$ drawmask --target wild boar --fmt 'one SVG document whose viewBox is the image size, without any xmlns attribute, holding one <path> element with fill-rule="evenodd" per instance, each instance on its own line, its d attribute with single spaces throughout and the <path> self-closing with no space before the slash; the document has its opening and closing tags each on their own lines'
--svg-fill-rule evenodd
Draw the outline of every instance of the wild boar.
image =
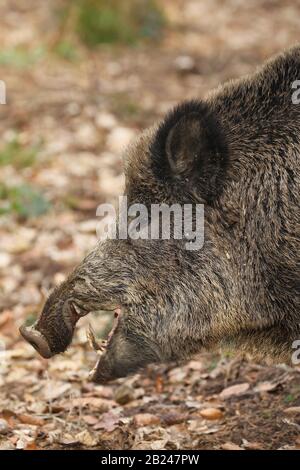
<svg viewBox="0 0 300 470">
<path fill-rule="evenodd" d="M 294 99 L 300 74 L 300 47 L 295 47 L 272 59 L 252 75 L 223 85 L 204 98 L 181 103 L 167 114 L 163 120 L 141 134 L 124 154 L 124 166 L 126 181 L 125 193 L 129 204 L 142 204 L 148 208 L 154 204 L 204 204 L 204 244 L 200 250 L 187 250 L 184 238 L 156 239 L 109 239 L 101 241 L 61 285 L 50 295 L 38 320 L 31 328 L 21 327 L 21 334 L 46 358 L 62 352 L 70 345 L 77 320 L 92 311 L 101 309 L 115 311 L 115 325 L 93 374 L 93 381 L 103 382 L 135 372 L 147 364 L 184 360 L 205 349 L 225 346 L 248 352 L 256 357 L 291 362 L 294 341 L 300 339 L 300 227 L 299 195 L 300 186 L 300 104 Z"/>
</svg>

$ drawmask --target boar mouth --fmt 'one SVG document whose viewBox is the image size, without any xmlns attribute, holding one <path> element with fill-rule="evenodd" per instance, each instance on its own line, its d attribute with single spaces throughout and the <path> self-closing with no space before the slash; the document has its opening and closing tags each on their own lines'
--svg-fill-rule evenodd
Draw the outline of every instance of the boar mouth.
<svg viewBox="0 0 300 470">
<path fill-rule="evenodd" d="M 76 301 L 71 300 L 73 301 L 67 302 L 68 306 L 68 308 L 63 309 L 63 315 L 65 322 L 72 332 L 74 328 L 79 319 L 89 313 L 90 312 L 81 306 L 77 305 Z"/>
<path fill-rule="evenodd" d="M 110 345 L 114 334 L 118 328 L 119 322 L 122 312 L 121 307 L 117 307 L 114 311 L 114 318 L 112 327 L 108 335 L 107 339 L 100 342 L 95 338 L 95 334 L 90 324 L 89 329 L 87 333 L 87 337 L 89 342 L 92 347 L 100 356 L 95 366 L 92 370 L 89 375 L 90 380 L 94 381 L 96 373 L 101 367 L 102 358 L 106 352 Z"/>
</svg>

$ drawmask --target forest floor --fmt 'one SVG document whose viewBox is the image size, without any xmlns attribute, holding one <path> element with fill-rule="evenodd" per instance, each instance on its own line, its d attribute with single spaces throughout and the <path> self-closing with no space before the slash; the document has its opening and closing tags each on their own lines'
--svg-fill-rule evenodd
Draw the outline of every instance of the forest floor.
<svg viewBox="0 0 300 470">
<path fill-rule="evenodd" d="M 72 345 L 67 352 L 48 361 L 42 359 L 19 337 L 18 328 L 24 320 L 33 321 L 40 312 L 47 293 L 65 277 L 95 244 L 96 210 L 99 203 L 113 200 L 123 193 L 122 151 L 134 135 L 161 116 L 165 111 L 180 100 L 200 96 L 223 81 L 251 72 L 269 56 L 299 40 L 300 2 L 293 0 L 269 0 L 248 2 L 213 0 L 208 2 L 169 0 L 164 2 L 169 23 L 159 44 L 144 44 L 137 47 L 106 46 L 92 51 L 80 46 L 57 52 L 62 33 L 56 29 L 47 3 L 36 0 L 3 0 L 0 10 L 0 77 L 7 85 L 7 105 L 0 106 L 1 133 L 0 154 L 0 449 L 67 449 L 71 448 L 134 449 L 300 449 L 300 369 L 260 364 L 229 354 L 202 354 L 186 364 L 152 367 L 133 377 L 117 380 L 107 386 L 93 385 L 86 378 L 97 357 L 85 338 L 86 326 L 90 320 L 99 335 L 106 327 L 107 316 L 99 314 L 80 323 Z"/>
</svg>

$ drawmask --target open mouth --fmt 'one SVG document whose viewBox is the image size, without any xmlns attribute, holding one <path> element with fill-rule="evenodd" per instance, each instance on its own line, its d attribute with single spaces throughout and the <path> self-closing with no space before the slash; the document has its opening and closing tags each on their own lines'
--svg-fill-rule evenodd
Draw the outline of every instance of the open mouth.
<svg viewBox="0 0 300 470">
<path fill-rule="evenodd" d="M 59 332 L 63 334 L 58 335 L 57 345 L 52 338 L 52 343 L 49 342 L 49 338 L 44 334 L 44 330 L 40 331 L 40 325 L 33 324 L 30 328 L 24 325 L 20 327 L 20 333 L 39 353 L 43 357 L 47 359 L 60 352 L 62 352 L 67 348 L 71 341 L 75 325 L 80 318 L 88 313 L 86 310 L 73 302 L 67 302 L 63 311 L 63 322 L 60 323 L 60 328 Z M 119 325 L 120 318 L 122 314 L 122 310 L 119 305 L 114 311 L 114 317 L 112 327 L 106 340 L 97 340 L 91 326 L 87 333 L 87 337 L 92 348 L 97 351 L 99 358 L 96 365 L 90 374 L 91 380 L 95 381 L 100 378 L 109 376 L 107 361 L 108 355 L 105 353 L 110 346 L 114 335 Z M 112 308 L 111 304 L 109 307 Z"/>
<path fill-rule="evenodd" d="M 98 354 L 99 358 L 95 366 L 91 371 L 89 375 L 89 379 L 93 380 L 96 372 L 101 366 L 101 361 L 103 356 L 110 345 L 114 334 L 119 324 L 119 322 L 122 312 L 121 307 L 117 307 L 114 311 L 114 318 L 112 327 L 109 333 L 107 338 L 100 341 L 96 339 L 95 334 L 90 324 L 87 333 L 87 337 L 89 342 L 91 346 Z"/>
</svg>

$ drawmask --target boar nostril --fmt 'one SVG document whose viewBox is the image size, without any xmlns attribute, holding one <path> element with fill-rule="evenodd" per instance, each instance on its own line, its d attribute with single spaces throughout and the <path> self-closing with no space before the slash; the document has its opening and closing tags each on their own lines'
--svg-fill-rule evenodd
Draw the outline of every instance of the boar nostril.
<svg viewBox="0 0 300 470">
<path fill-rule="evenodd" d="M 42 357 L 47 358 L 49 358 L 53 356 L 50 349 L 47 341 L 45 337 L 39 332 L 35 330 L 31 327 L 25 327 L 24 325 L 20 327 L 20 332 L 24 339 L 30 343 L 39 353 Z"/>
</svg>

